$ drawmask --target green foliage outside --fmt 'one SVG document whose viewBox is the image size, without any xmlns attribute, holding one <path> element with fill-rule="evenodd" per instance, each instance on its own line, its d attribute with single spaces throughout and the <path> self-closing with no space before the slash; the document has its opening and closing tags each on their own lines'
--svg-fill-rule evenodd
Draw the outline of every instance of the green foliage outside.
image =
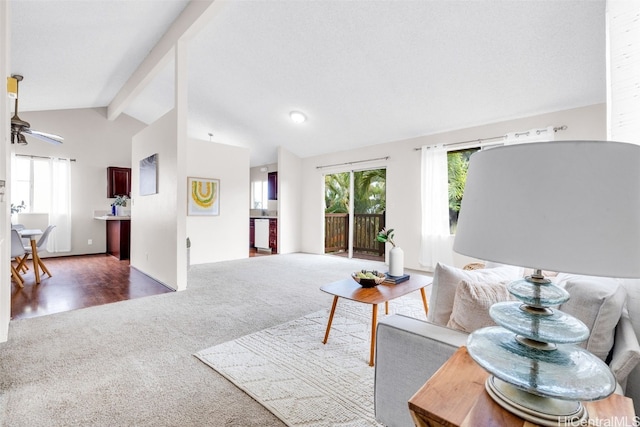
<svg viewBox="0 0 640 427">
<path fill-rule="evenodd" d="M 448 184 L 450 232 L 454 235 L 457 226 L 457 222 L 466 182 L 468 168 L 470 156 L 479 149 L 475 148 L 466 150 L 454 151 L 448 153 Z"/>
<path fill-rule="evenodd" d="M 347 171 L 346 173 L 341 173 L 325 175 L 325 213 L 348 213 L 349 207 L 349 187 L 350 175 Z"/>
<path fill-rule="evenodd" d="M 354 213 L 382 214 L 386 208 L 386 169 L 378 169 L 354 172 Z M 325 175 L 325 213 L 348 213 L 349 207 L 349 192 L 350 172 Z"/>
<path fill-rule="evenodd" d="M 363 213 L 378 214 L 383 213 L 386 209 L 386 168 L 354 172 L 354 213 L 365 214 Z M 456 226 L 465 187 L 470 157 L 478 148 L 448 152 L 448 184 L 450 231 L 455 234 Z M 350 172 L 325 175 L 325 213 L 349 213 L 349 188 Z"/>
</svg>

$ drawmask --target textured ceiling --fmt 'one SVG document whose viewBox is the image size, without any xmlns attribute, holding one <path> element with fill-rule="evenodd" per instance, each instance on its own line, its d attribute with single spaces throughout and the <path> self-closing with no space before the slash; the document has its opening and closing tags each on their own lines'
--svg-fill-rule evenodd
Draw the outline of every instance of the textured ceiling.
<svg viewBox="0 0 640 427">
<path fill-rule="evenodd" d="M 251 148 L 253 165 L 275 162 L 277 145 L 304 157 L 519 117 L 606 102 L 605 45 L 605 1 L 562 0 L 466 1 L 260 1 L 227 1 L 211 21 L 189 44 L 189 135 L 206 141 L 212 131 L 214 141 Z M 12 1 L 12 72 L 25 74 L 20 95 L 21 107 L 24 111 L 106 106 L 187 3 L 183 1 L 40 1 Z M 173 69 L 169 65 L 124 112 L 148 123 L 173 107 Z M 293 109 L 305 112 L 309 121 L 295 126 L 287 115 Z"/>
</svg>

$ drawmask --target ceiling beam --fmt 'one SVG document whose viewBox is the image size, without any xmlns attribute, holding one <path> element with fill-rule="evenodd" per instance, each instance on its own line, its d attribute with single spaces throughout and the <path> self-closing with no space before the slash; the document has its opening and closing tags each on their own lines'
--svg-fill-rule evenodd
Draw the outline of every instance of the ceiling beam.
<svg viewBox="0 0 640 427">
<path fill-rule="evenodd" d="M 185 8 L 123 86 L 107 107 L 107 118 L 114 121 L 144 89 L 172 58 L 174 47 L 179 40 L 187 40 L 191 38 L 212 19 L 225 2 L 224 0 L 192 0 Z"/>
</svg>

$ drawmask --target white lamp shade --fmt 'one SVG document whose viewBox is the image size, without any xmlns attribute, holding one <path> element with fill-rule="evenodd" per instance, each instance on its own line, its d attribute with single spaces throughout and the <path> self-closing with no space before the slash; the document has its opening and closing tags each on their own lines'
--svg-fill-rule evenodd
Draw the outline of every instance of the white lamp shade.
<svg viewBox="0 0 640 427">
<path fill-rule="evenodd" d="M 556 141 L 497 147 L 472 154 L 454 242 L 454 251 L 484 260 L 531 268 L 607 277 L 640 277 L 640 145 L 604 141 Z"/>
</svg>

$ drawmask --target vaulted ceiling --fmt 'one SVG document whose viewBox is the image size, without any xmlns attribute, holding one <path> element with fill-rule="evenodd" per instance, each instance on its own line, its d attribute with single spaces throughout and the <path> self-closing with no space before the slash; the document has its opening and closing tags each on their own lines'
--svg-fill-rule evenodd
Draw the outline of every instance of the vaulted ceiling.
<svg viewBox="0 0 640 427">
<path fill-rule="evenodd" d="M 559 0 L 428 0 L 424 1 L 270 0 L 244 1 L 225 1 L 207 24 L 188 44 L 189 136 L 217 142 L 251 148 L 252 166 L 274 162 L 278 145 L 302 157 L 604 102 L 606 97 L 605 44 L 605 0 Z M 11 0 L 11 72 L 25 76 L 20 88 L 20 110 L 34 111 L 108 106 L 158 41 L 189 3 L 183 0 L 48 0 Z M 123 112 L 148 124 L 173 107 L 173 69 L 170 63 Z M 297 125 L 288 118 L 291 110 L 303 111 L 308 121 Z"/>
</svg>

